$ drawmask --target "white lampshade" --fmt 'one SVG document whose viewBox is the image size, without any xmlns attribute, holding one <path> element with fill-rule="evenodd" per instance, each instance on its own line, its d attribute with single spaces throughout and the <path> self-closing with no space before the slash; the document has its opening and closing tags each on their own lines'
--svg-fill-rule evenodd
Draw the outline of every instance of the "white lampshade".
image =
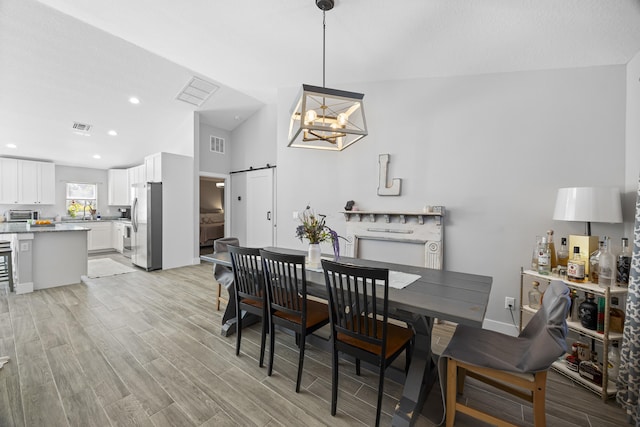
<svg viewBox="0 0 640 427">
<path fill-rule="evenodd" d="M 618 223 L 622 222 L 621 202 L 620 192 L 617 188 L 609 187 L 572 187 L 570 188 L 560 188 L 558 191 L 553 218 L 554 220 L 575 221 L 611 223 Z"/>
</svg>

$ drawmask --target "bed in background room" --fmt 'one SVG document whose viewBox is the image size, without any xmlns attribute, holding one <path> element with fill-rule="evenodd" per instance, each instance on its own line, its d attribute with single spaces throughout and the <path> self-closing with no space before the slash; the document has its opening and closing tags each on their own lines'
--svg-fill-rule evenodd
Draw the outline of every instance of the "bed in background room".
<svg viewBox="0 0 640 427">
<path fill-rule="evenodd" d="M 200 218 L 200 236 L 199 240 L 200 246 L 213 245 L 213 240 L 224 237 L 224 214 L 221 209 L 201 209 Z"/>
</svg>

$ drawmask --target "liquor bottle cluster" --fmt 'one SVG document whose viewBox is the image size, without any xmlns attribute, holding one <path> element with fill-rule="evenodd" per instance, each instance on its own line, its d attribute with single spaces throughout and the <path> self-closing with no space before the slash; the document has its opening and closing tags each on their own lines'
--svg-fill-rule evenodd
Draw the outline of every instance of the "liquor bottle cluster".
<svg viewBox="0 0 640 427">
<path fill-rule="evenodd" d="M 580 256 L 580 247 L 568 248 L 566 237 L 562 237 L 560 246 L 556 252 L 553 239 L 554 231 L 549 229 L 544 236 L 537 236 L 532 255 L 531 268 L 540 274 L 547 275 L 556 274 L 571 281 L 580 283 L 585 282 L 597 283 L 604 288 L 612 286 L 627 286 L 629 281 L 630 267 L 632 254 L 627 237 L 621 239 L 621 252 L 615 252 L 610 238 L 605 236 L 599 243 L 599 248 L 586 258 Z"/>
</svg>

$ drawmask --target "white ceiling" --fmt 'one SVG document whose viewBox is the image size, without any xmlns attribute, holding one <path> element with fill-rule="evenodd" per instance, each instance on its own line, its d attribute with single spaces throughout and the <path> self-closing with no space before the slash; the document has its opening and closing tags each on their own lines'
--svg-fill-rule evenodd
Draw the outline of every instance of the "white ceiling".
<svg viewBox="0 0 640 427">
<path fill-rule="evenodd" d="M 200 110 L 208 124 L 231 131 L 265 102 L 274 102 L 277 88 L 322 83 L 322 13 L 312 0 L 259 1 L 255 0 L 82 0 L 0 0 L 0 155 L 45 159 L 64 164 L 103 168 L 138 164 L 144 155 L 157 151 L 186 152 L 191 148 L 178 146 L 171 136 L 192 124 L 191 111 Z M 591 66 L 627 63 L 640 49 L 640 0 L 398 0 L 336 0 L 336 7 L 327 13 L 326 86 L 356 90 L 358 82 Z M 200 109 L 175 100 L 176 95 L 194 74 L 222 86 Z M 79 136 L 70 132 L 74 120 L 94 125 L 90 136 Z M 126 100 L 136 94 L 143 102 L 133 107 Z M 108 129 L 118 130 L 118 137 L 106 136 Z M 11 142 L 19 146 L 15 149 L 5 148 Z M 93 153 L 103 156 L 99 161 L 92 158 Z"/>
</svg>

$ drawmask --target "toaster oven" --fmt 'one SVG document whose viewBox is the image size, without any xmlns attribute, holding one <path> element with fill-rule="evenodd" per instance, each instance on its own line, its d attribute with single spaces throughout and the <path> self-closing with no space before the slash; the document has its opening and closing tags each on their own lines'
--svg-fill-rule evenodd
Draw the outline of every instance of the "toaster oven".
<svg viewBox="0 0 640 427">
<path fill-rule="evenodd" d="M 7 222 L 26 222 L 30 220 L 39 220 L 39 215 L 38 211 L 30 210 L 9 210 L 6 214 L 6 218 Z"/>
</svg>

